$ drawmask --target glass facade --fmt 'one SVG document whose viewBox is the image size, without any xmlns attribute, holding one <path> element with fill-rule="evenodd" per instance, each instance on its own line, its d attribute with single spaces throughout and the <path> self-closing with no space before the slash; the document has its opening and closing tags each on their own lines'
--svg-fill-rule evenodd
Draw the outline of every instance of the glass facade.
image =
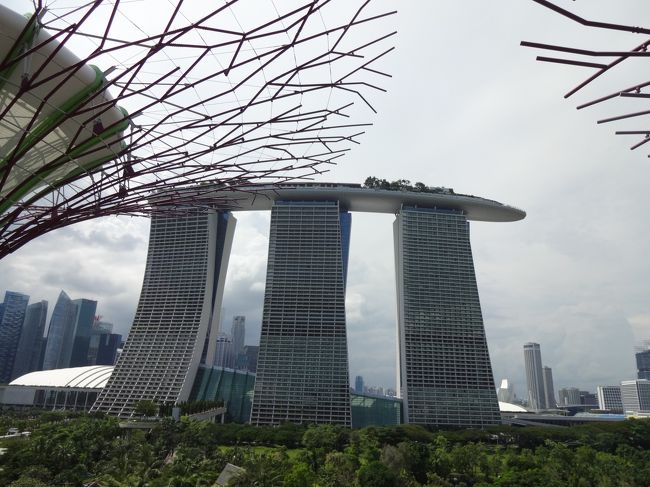
<svg viewBox="0 0 650 487">
<path fill-rule="evenodd" d="M 399 332 L 399 378 L 404 407 L 404 422 L 441 426 L 476 427 L 500 423 L 500 416 L 482 317 L 469 238 L 469 224 L 462 212 L 450 210 L 407 207 L 403 206 L 394 223 Z"/>
<path fill-rule="evenodd" d="M 48 370 L 67 367 L 69 364 L 64 362 L 64 351 L 67 338 L 71 344 L 74 333 L 74 326 L 76 311 L 75 306 L 67 294 L 63 291 L 61 291 L 54 308 L 49 325 L 43 363 L 43 370 Z"/>
<path fill-rule="evenodd" d="M 351 396 L 352 428 L 362 428 L 370 426 L 394 426 L 402 423 L 402 402 L 400 398 L 380 397 L 352 393 Z"/>
<path fill-rule="evenodd" d="M 249 372 L 224 368 L 215 366 L 211 367 L 200 366 L 198 370 L 189 401 L 214 400 L 223 400 L 227 410 L 226 416 L 231 421 L 246 424 L 250 419 L 253 392 L 255 381 L 255 374 Z"/>
<path fill-rule="evenodd" d="M 546 409 L 544 377 L 541 354 L 540 344 L 531 342 L 524 344 L 524 355 L 525 369 L 527 384 L 527 395 L 526 399 L 530 408 L 534 410 Z"/>
<path fill-rule="evenodd" d="M 29 299 L 29 296 L 19 293 L 6 290 L 4 299 L 2 316 L 0 319 L 0 383 L 6 384 L 11 380 L 13 369 L 22 329 L 24 319 Z"/>
<path fill-rule="evenodd" d="M 650 350 L 644 350 L 646 351 L 639 352 L 635 354 L 636 361 L 637 367 L 637 379 L 650 379 Z"/>
<path fill-rule="evenodd" d="M 277 201 L 272 208 L 267 273 L 259 353 L 251 422 L 255 424 L 278 424 L 283 422 L 340 424 L 346 426 L 351 424 L 350 409 L 347 342 L 345 315 L 345 272 L 347 261 L 350 223 L 349 215 L 340 211 L 337 201 Z"/>
<path fill-rule="evenodd" d="M 48 302 L 44 300 L 28 306 L 26 311 L 19 343 L 13 368 L 12 379 L 40 369 L 40 363 L 42 343 L 48 306 Z"/>
<path fill-rule="evenodd" d="M 88 360 L 89 349 L 92 332 L 92 328 L 96 312 L 97 302 L 92 300 L 84 299 L 78 299 L 73 301 L 76 307 L 76 315 L 74 331 L 74 338 L 72 342 L 72 346 L 69 352 L 69 367 L 75 367 L 91 365 Z"/>
</svg>

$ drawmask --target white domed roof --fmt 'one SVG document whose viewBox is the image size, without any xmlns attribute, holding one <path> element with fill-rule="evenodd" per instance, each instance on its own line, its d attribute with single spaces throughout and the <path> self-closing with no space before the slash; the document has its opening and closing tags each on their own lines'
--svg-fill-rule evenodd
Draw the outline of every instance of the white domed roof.
<svg viewBox="0 0 650 487">
<path fill-rule="evenodd" d="M 42 387 L 63 388 L 83 388 L 100 389 L 104 387 L 113 371 L 113 366 L 100 365 L 49 370 L 32 372 L 24 375 L 13 380 L 9 385 L 16 386 Z"/>
<path fill-rule="evenodd" d="M 524 407 L 514 404 L 506 402 L 499 401 L 499 406 L 500 412 L 517 413 L 526 413 L 528 412 Z"/>
</svg>

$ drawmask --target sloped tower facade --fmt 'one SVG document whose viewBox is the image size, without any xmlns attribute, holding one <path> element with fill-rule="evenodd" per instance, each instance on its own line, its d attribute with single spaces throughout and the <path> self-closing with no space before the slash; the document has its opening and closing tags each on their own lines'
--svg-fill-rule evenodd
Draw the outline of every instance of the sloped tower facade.
<svg viewBox="0 0 650 487">
<path fill-rule="evenodd" d="M 143 286 L 133 324 L 115 369 L 92 409 L 121 417 L 130 417 L 138 401 L 152 400 L 160 404 L 172 404 L 188 400 L 198 366 L 202 361 L 211 365 L 214 360 L 225 276 L 234 232 L 235 220 L 230 213 L 198 213 L 191 215 L 153 217 L 151 221 L 150 240 Z"/>
<path fill-rule="evenodd" d="M 441 426 L 480 427 L 501 422 L 495 389 L 476 281 L 469 236 L 469 224 L 463 211 L 402 206 L 394 224 L 398 312 L 399 358 L 399 385 L 404 403 L 404 422 Z"/>
</svg>

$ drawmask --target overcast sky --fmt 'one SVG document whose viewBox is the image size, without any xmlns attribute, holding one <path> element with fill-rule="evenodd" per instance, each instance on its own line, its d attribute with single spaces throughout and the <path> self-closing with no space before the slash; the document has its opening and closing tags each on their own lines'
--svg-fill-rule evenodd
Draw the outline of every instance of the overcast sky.
<svg viewBox="0 0 650 487">
<path fill-rule="evenodd" d="M 538 52 L 518 46 L 521 39 L 593 49 L 629 49 L 645 40 L 632 34 L 597 31 L 576 25 L 529 0 L 399 1 L 397 49 L 385 66 L 394 76 L 386 85 L 390 92 L 376 99 L 378 114 L 360 144 L 319 181 L 360 182 L 371 175 L 391 180 L 401 178 L 491 198 L 526 210 L 527 219 L 513 223 L 473 223 L 471 229 L 475 266 L 495 380 L 510 378 L 518 395 L 524 396 L 523 343 L 540 342 L 544 364 L 553 368 L 556 389 L 569 385 L 589 389 L 635 377 L 634 346 L 650 338 L 650 227 L 647 213 L 650 164 L 645 150 L 629 151 L 634 140 L 612 134 L 617 129 L 642 128 L 641 122 L 595 125 L 598 118 L 647 109 L 647 103 L 618 100 L 577 112 L 578 103 L 648 80 L 641 61 L 628 62 L 575 98 L 563 99 L 563 94 L 591 73 L 593 69 L 535 62 Z M 7 289 L 27 293 L 33 300 L 48 299 L 51 309 L 61 288 L 73 298 L 98 299 L 98 312 L 125 334 L 132 320 L 141 287 L 148 240 L 148 219 L 106 218 L 61 229 L 36 240 L 0 262 L 0 291 Z M 363 375 L 367 384 L 394 387 L 396 319 L 391 215 L 353 214 L 347 300 L 350 376 Z M 235 313 L 247 315 L 247 343 L 258 343 L 267 256 L 269 215 L 260 213 L 239 214 L 224 300 L 226 331 Z M 647 1 L 562 1 L 557 3 L 593 19 L 638 24 L 637 19 L 649 19 L 650 6 Z"/>
</svg>

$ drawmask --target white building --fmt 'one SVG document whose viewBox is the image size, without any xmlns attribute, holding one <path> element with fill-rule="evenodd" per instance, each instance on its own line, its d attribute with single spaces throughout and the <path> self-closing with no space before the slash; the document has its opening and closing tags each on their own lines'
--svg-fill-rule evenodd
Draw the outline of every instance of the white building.
<svg viewBox="0 0 650 487">
<path fill-rule="evenodd" d="M 622 381 L 620 386 L 621 392 L 621 396 L 624 412 L 631 415 L 638 414 L 650 414 L 650 380 L 646 379 L 638 379 L 634 380 Z"/>
</svg>

